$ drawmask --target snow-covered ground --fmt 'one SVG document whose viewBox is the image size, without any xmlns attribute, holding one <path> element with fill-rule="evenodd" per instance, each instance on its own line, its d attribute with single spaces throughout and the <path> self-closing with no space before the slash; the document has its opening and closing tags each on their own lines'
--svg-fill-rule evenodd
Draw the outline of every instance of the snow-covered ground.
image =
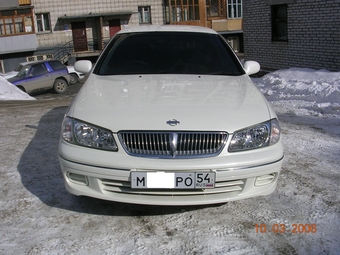
<svg viewBox="0 0 340 255">
<path fill-rule="evenodd" d="M 270 73 L 260 78 L 253 78 L 254 82 L 272 104 L 279 117 L 283 133 L 283 141 L 285 148 L 285 158 L 277 189 L 273 194 L 265 197 L 259 197 L 212 206 L 186 207 L 163 207 L 130 205 L 72 196 L 65 190 L 57 157 L 57 150 L 61 121 L 69 103 L 72 98 L 68 97 L 64 99 L 12 101 L 7 99 L 28 99 L 19 91 L 8 88 L 8 84 L 0 80 L 0 123 L 0 160 L 1 164 L 0 175 L 0 254 L 340 254 L 340 189 L 340 72 L 293 68 Z M 279 230 L 279 234 L 272 231 Z"/>
</svg>

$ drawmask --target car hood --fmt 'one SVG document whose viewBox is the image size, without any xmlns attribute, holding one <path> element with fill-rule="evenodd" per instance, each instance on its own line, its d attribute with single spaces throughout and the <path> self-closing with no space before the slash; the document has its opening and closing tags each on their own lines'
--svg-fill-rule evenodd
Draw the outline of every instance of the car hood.
<svg viewBox="0 0 340 255">
<path fill-rule="evenodd" d="M 233 77 L 229 76 L 193 75 L 135 75 L 113 76 L 99 76 L 91 74 L 69 108 L 67 115 L 111 130 L 115 132 L 122 130 L 172 130 L 221 131 L 232 132 L 270 119 L 274 113 L 269 109 L 268 103 L 252 82 L 249 77 L 245 75 Z M 166 123 L 172 119 L 178 120 L 179 124 L 175 126 L 171 126 Z"/>
</svg>

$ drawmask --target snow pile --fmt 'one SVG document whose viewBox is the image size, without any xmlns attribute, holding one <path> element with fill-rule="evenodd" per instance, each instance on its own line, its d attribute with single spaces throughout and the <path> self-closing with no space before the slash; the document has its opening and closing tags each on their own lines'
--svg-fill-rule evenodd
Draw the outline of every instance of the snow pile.
<svg viewBox="0 0 340 255">
<path fill-rule="evenodd" d="M 284 70 L 279 70 L 268 74 L 260 78 L 254 78 L 253 81 L 269 101 L 285 102 L 289 101 L 293 102 L 292 109 L 296 108 L 305 109 L 306 114 L 317 115 L 322 115 L 327 114 L 334 115 L 340 115 L 340 72 L 331 72 L 327 70 L 317 70 L 306 68 L 292 68 Z"/>
<path fill-rule="evenodd" d="M 0 78 L 0 100 L 34 100 L 36 99 L 30 96 L 26 93 L 22 91 L 15 86 L 9 82 L 4 78 L 1 75 Z"/>
</svg>

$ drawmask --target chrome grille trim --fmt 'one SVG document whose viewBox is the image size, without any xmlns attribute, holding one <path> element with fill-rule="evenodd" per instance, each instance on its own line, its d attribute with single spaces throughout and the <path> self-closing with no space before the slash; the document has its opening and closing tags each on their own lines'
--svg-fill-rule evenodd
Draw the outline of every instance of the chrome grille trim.
<svg viewBox="0 0 340 255">
<path fill-rule="evenodd" d="M 223 150 L 229 135 L 225 132 L 186 132 L 182 131 L 176 132 L 130 131 L 120 131 L 118 134 L 119 139 L 124 149 L 129 155 L 141 157 L 162 158 L 187 158 L 210 157 L 218 155 Z"/>
</svg>

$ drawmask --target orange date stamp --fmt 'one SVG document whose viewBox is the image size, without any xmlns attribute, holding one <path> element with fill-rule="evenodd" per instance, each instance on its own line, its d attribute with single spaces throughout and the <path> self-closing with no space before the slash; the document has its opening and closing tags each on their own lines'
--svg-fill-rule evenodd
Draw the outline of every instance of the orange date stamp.
<svg viewBox="0 0 340 255">
<path fill-rule="evenodd" d="M 255 232 L 258 233 L 285 233 L 301 234 L 302 233 L 315 233 L 317 232 L 317 228 L 316 224 L 291 224 L 291 226 L 287 226 L 286 224 L 274 224 L 270 226 L 266 224 L 255 224 Z"/>
</svg>

